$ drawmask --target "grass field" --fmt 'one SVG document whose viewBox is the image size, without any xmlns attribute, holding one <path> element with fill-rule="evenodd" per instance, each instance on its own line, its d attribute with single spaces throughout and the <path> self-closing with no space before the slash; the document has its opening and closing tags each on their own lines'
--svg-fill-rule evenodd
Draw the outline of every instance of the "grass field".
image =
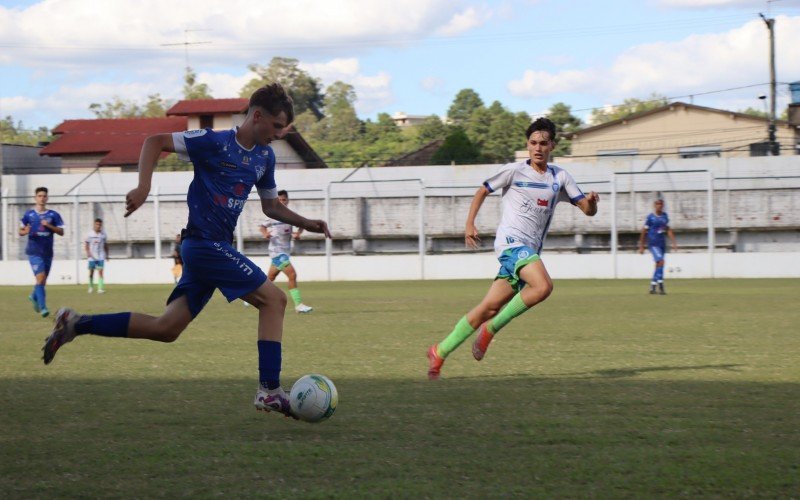
<svg viewBox="0 0 800 500">
<path fill-rule="evenodd" d="M 337 413 L 327 422 L 313 426 L 253 410 L 257 373 L 254 309 L 226 303 L 219 293 L 176 343 L 165 344 L 84 336 L 62 349 L 51 366 L 42 365 L 39 350 L 52 322 L 35 317 L 26 298 L 28 288 L 0 287 L 0 494 L 4 498 L 59 497 L 468 497 L 800 497 L 800 280 L 687 280 L 668 282 L 669 296 L 649 296 L 644 281 L 558 281 L 551 298 L 501 331 L 483 362 L 475 362 L 466 343 L 447 360 L 441 382 L 427 382 L 425 352 L 484 294 L 488 281 L 305 283 L 304 300 L 316 309 L 310 316 L 287 315 L 283 371 L 285 386 L 309 371 L 327 374 L 338 386 L 340 401 Z M 111 286 L 105 296 L 88 296 L 83 287 L 48 287 L 50 309 L 69 304 L 84 313 L 134 309 L 158 315 L 170 288 L 159 286 Z"/>
</svg>

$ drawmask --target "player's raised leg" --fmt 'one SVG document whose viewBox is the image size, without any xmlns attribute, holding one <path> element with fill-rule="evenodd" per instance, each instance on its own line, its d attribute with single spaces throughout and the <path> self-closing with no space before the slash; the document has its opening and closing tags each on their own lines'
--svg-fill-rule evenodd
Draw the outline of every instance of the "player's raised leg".
<svg viewBox="0 0 800 500">
<path fill-rule="evenodd" d="M 446 357 L 472 335 L 479 326 L 496 315 L 514 294 L 514 289 L 507 281 L 498 279 L 493 282 L 483 300 L 458 321 L 451 333 L 439 343 L 430 347 L 428 351 L 429 366 L 428 378 L 434 380 L 439 378 L 441 369 Z"/>
<path fill-rule="evenodd" d="M 294 417 L 290 411 L 289 400 L 287 395 L 280 385 L 280 376 L 282 361 L 282 343 L 283 323 L 287 299 L 285 293 L 278 288 L 268 279 L 256 290 L 242 297 L 246 301 L 258 309 L 259 316 L 258 325 L 259 384 L 254 402 L 257 409 L 264 411 L 276 411 Z"/>
<path fill-rule="evenodd" d="M 519 316 L 540 302 L 544 301 L 553 291 L 553 283 L 542 261 L 538 259 L 526 265 L 519 270 L 519 277 L 525 284 L 521 291 L 512 297 L 501 311 L 492 318 L 488 323 L 482 324 L 479 333 L 474 342 L 472 349 L 474 358 L 480 361 L 484 356 L 494 336 L 498 332 L 515 318 Z"/>
<path fill-rule="evenodd" d="M 42 350 L 44 363 L 49 365 L 56 353 L 63 345 L 72 341 L 77 336 L 88 334 L 108 337 L 145 339 L 163 342 L 174 342 L 193 319 L 186 296 L 181 296 L 168 304 L 163 314 L 157 317 L 139 313 L 131 312 L 91 315 L 82 315 L 69 308 L 62 308 L 56 313 L 54 329 L 46 339 Z"/>
</svg>

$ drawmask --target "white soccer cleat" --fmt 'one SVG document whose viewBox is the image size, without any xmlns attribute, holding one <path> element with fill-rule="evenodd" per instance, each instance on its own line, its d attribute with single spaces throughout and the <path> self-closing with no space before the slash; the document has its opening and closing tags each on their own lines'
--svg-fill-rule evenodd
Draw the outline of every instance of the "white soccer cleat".
<svg viewBox="0 0 800 500">
<path fill-rule="evenodd" d="M 97 293 L 100 294 L 104 294 L 105 292 L 105 290 L 103 289 L 98 289 Z"/>
<path fill-rule="evenodd" d="M 49 364 L 53 359 L 58 349 L 65 344 L 70 342 L 76 337 L 75 325 L 82 316 L 70 308 L 62 308 L 57 311 L 55 318 L 55 325 L 51 334 L 45 339 L 45 343 L 42 349 L 44 363 Z"/>
<path fill-rule="evenodd" d="M 313 308 L 304 304 L 301 303 L 295 307 L 295 311 L 300 314 L 309 313 L 313 311 Z"/>
<path fill-rule="evenodd" d="M 278 412 L 288 417 L 297 418 L 291 411 L 288 395 L 281 387 L 271 391 L 259 386 L 254 400 L 254 404 L 257 410 L 268 412 Z"/>
<path fill-rule="evenodd" d="M 93 294 L 93 287 L 90 286 L 87 291 L 87 293 L 91 294 L 92 292 Z"/>
</svg>

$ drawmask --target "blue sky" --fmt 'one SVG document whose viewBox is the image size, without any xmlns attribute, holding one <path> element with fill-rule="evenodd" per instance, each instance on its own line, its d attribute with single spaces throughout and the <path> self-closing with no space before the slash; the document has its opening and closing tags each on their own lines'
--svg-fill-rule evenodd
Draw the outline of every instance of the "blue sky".
<svg viewBox="0 0 800 500">
<path fill-rule="evenodd" d="M 257 0 L 133 0 L 60 0 L 26 1 L 0 0 L 0 115 L 22 120 L 26 128 L 53 127 L 65 119 L 92 118 L 88 105 L 117 97 L 143 102 L 150 93 L 179 100 L 187 54 L 182 42 L 189 41 L 188 62 L 217 97 L 233 97 L 252 76 L 246 66 L 251 63 L 267 64 L 273 56 L 298 58 L 304 68 L 327 85 L 338 79 L 353 84 L 359 99 L 355 106 L 361 118 L 374 118 L 378 112 L 444 115 L 459 89 L 474 88 L 487 104 L 497 99 L 511 110 L 541 115 L 555 102 L 566 102 L 584 119 L 592 108 L 616 104 L 629 97 L 646 98 L 654 92 L 700 105 L 736 110 L 763 105 L 757 95 L 768 94 L 767 30 L 758 12 L 776 18 L 777 78 L 779 82 L 800 81 L 800 0 L 625 0 L 593 1 L 509 0 L 487 1 L 461 0 Z M 782 110 L 790 99 L 785 85 L 779 85 L 778 106 Z"/>
</svg>

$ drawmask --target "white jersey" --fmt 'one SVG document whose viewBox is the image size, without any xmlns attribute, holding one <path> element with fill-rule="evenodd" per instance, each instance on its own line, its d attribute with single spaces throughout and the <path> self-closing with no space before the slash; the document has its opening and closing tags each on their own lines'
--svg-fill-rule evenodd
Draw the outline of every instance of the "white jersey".
<svg viewBox="0 0 800 500">
<path fill-rule="evenodd" d="M 292 232 L 293 226 L 276 220 L 269 219 L 261 226 L 266 227 L 270 235 L 269 244 L 269 252 L 270 258 L 274 258 L 281 254 L 291 255 Z"/>
<path fill-rule="evenodd" d="M 502 189 L 502 218 L 497 231 L 494 246 L 498 258 L 505 249 L 523 246 L 528 246 L 536 252 L 540 253 L 554 213 L 555 207 L 558 202 L 567 200 L 574 204 L 585 197 L 569 173 L 557 166 L 548 164 L 546 172 L 542 174 L 538 173 L 527 160 L 503 165 L 496 174 L 485 180 L 484 185 L 490 193 Z"/>
<path fill-rule="evenodd" d="M 98 233 L 91 229 L 87 234 L 84 242 L 88 244 L 89 252 L 89 259 L 94 260 L 106 260 L 107 256 L 105 250 L 107 239 L 106 233 L 102 230 Z"/>
</svg>

